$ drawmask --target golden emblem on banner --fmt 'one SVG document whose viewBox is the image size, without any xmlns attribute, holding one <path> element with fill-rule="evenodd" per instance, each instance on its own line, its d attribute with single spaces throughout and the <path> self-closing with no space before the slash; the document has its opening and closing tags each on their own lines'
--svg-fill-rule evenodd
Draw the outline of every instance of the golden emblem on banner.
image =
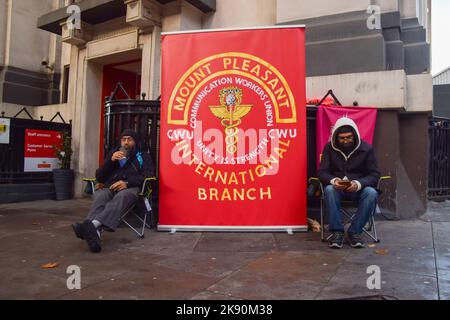
<svg viewBox="0 0 450 320">
<path fill-rule="evenodd" d="M 227 87 L 219 90 L 220 106 L 210 106 L 210 109 L 213 114 L 221 120 L 221 124 L 225 127 L 225 135 L 226 149 L 229 154 L 233 154 L 237 151 L 238 133 L 239 129 L 238 128 L 242 121 L 241 119 L 251 111 L 252 105 L 242 105 L 242 98 L 243 94 L 241 89 L 237 87 Z"/>
</svg>

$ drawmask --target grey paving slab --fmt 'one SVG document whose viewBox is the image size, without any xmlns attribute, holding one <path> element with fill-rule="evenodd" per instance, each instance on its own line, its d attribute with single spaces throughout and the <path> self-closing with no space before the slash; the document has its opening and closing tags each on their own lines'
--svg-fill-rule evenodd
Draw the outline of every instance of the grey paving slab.
<svg viewBox="0 0 450 320">
<path fill-rule="evenodd" d="M 351 250 L 349 255 L 345 258 L 346 267 L 353 270 L 366 270 L 369 265 L 376 265 L 380 267 L 382 271 L 390 271 L 414 274 L 419 274 L 429 276 L 436 276 L 436 270 L 434 250 L 433 248 L 418 248 L 390 245 L 384 245 L 381 243 L 372 248 L 358 249 Z"/>
<path fill-rule="evenodd" d="M 67 292 L 66 279 L 53 275 L 49 275 L 39 272 L 32 272 L 20 270 L 6 270 L 2 268 L 0 279 L 0 299 L 10 300 L 15 299 L 52 299 Z"/>
<path fill-rule="evenodd" d="M 398 245 L 410 247 L 421 247 L 433 248 L 433 240 L 431 227 L 431 223 L 419 220 L 402 220 L 400 221 L 379 221 L 377 224 L 377 231 L 382 244 L 389 245 Z"/>
<path fill-rule="evenodd" d="M 371 290 L 367 288 L 367 280 L 370 275 L 365 271 L 357 271 L 347 268 L 346 265 L 339 269 L 333 278 L 327 284 L 316 298 L 319 299 L 345 299 L 359 297 L 364 297 L 376 295 L 383 295 L 392 297 L 403 300 L 421 300 L 428 299 L 433 300 L 438 299 L 437 279 L 434 277 L 402 273 L 381 271 L 381 290 L 375 289 Z"/>
<path fill-rule="evenodd" d="M 222 294 L 217 291 L 214 292 L 207 290 L 197 294 L 192 297 L 191 296 L 191 300 L 243 300 L 243 299 L 235 297 L 230 294 L 224 295 L 226 294 Z"/>
<path fill-rule="evenodd" d="M 82 281 L 82 285 L 90 285 L 110 278 L 129 271 L 143 271 L 147 270 L 147 266 L 160 260 L 164 257 L 153 254 L 135 250 L 117 244 L 123 239 L 119 236 L 115 238 L 116 245 L 113 250 L 104 250 L 105 252 L 98 254 L 91 253 L 84 242 L 78 239 L 71 238 L 67 241 L 57 242 L 50 241 L 38 233 L 31 233 L 25 235 L 27 247 L 21 250 L 17 250 L 18 244 L 12 244 L 7 251 L 3 251 L 0 255 L 0 269 L 2 273 L 15 272 L 20 272 L 31 275 L 38 274 L 45 281 L 44 275 L 50 277 L 56 276 L 65 280 L 69 276 L 66 271 L 68 266 L 74 265 L 81 267 Z M 58 267 L 53 269 L 42 269 L 42 265 L 54 262 L 59 263 Z M 3 239 L 15 241 L 15 237 L 8 237 Z M 108 238 L 103 241 L 108 243 Z M 9 287 L 6 283 L 4 287 Z"/>
<path fill-rule="evenodd" d="M 269 277 L 263 274 L 255 273 L 251 273 L 244 271 L 240 271 L 228 278 L 227 278 L 208 288 L 208 290 L 219 293 L 225 296 L 237 297 L 243 299 L 253 300 L 282 299 L 291 300 L 308 299 L 312 299 L 320 292 L 321 284 L 310 280 L 288 279 L 284 277 L 279 277 L 275 276 Z"/>
<path fill-rule="evenodd" d="M 208 290 L 245 299 L 312 299 L 320 292 L 321 288 L 334 274 L 339 266 L 343 261 L 343 257 L 333 254 L 325 256 L 320 252 L 303 253 L 295 252 L 274 252 L 268 253 L 252 262 L 240 270 L 209 288 Z"/>
<path fill-rule="evenodd" d="M 192 233 L 180 232 L 175 234 L 171 234 L 166 232 L 157 232 L 153 230 L 148 230 L 144 239 L 129 244 L 129 247 L 137 250 L 170 256 L 177 256 L 193 252 L 196 245 L 202 233 Z"/>
<path fill-rule="evenodd" d="M 217 279 L 155 265 L 150 265 L 146 271 L 131 271 L 118 276 L 115 278 L 93 285 L 81 290 L 59 297 L 62 299 L 189 299 L 201 292 L 205 291 L 208 287 L 217 282 Z"/>
<path fill-rule="evenodd" d="M 450 281 L 450 247 L 439 247 L 435 249 L 436 251 L 436 262 L 437 270 L 439 278 L 445 279 Z"/>
<path fill-rule="evenodd" d="M 284 251 L 301 251 L 311 249 L 318 249 L 319 246 L 326 246 L 326 242 L 320 243 L 320 233 L 305 232 L 299 233 L 301 232 L 290 235 L 286 233 L 274 233 L 273 236 L 275 240 L 277 250 Z"/>
<path fill-rule="evenodd" d="M 275 240 L 272 233 L 203 233 L 200 238 L 195 248 L 195 251 L 204 252 L 214 252 L 218 251 L 225 252 L 265 252 L 276 248 Z"/>
<path fill-rule="evenodd" d="M 21 212 L 26 213 L 32 210 L 48 211 L 49 210 L 58 210 L 59 213 L 63 214 L 68 210 L 76 209 L 73 212 L 81 211 L 81 212 L 90 207 L 92 200 L 91 198 L 84 198 L 80 199 L 75 199 L 62 201 L 50 200 L 44 200 L 25 202 L 14 203 L 4 204 L 0 204 L 0 212 L 5 212 L 8 210 Z"/>
<path fill-rule="evenodd" d="M 427 211 L 420 219 L 425 221 L 442 222 L 450 222 L 450 200 L 445 200 L 447 201 L 438 202 L 430 201 L 428 207 Z"/>
<path fill-rule="evenodd" d="M 432 226 L 433 230 L 434 240 L 434 245 L 437 247 L 446 248 L 450 247 L 450 222 L 433 222 Z"/>
<path fill-rule="evenodd" d="M 1 238 L 0 267 L 1 269 L 5 264 L 14 265 L 26 259 L 27 263 L 33 263 L 37 264 L 44 263 L 49 260 L 58 260 L 62 256 L 79 252 L 86 252 L 85 244 L 79 241 L 73 241 L 73 237 L 68 237 L 66 232 L 57 234 L 62 231 L 60 230 L 56 229 L 51 231 L 20 233 Z"/>
<path fill-rule="evenodd" d="M 337 269 L 345 260 L 345 256 L 342 251 L 331 250 L 330 254 L 326 254 L 320 251 L 296 252 L 281 252 L 277 251 L 271 252 L 252 262 L 242 269 L 242 271 L 261 274 L 267 277 L 276 276 L 290 281 L 299 280 L 310 280 L 318 282 L 327 282 L 333 276 Z"/>
<path fill-rule="evenodd" d="M 227 253 L 219 252 L 193 252 L 186 254 L 168 257 L 157 262 L 156 264 L 168 267 L 173 269 L 182 270 L 198 274 L 205 275 L 212 277 L 222 278 L 227 276 L 238 270 L 256 259 L 262 255 L 262 253 L 244 252 Z"/>
<path fill-rule="evenodd" d="M 73 216 L 69 216 L 50 214 L 45 214 L 36 210 L 35 210 L 25 214 L 4 214 L 0 219 L 0 239 L 6 236 L 15 235 L 19 233 L 32 232 L 47 232 L 60 227 L 66 227 L 79 220 Z"/>
<path fill-rule="evenodd" d="M 440 299 L 443 300 L 450 300 L 450 280 L 446 279 L 439 279 L 438 283 L 439 287 L 439 291 Z"/>
</svg>

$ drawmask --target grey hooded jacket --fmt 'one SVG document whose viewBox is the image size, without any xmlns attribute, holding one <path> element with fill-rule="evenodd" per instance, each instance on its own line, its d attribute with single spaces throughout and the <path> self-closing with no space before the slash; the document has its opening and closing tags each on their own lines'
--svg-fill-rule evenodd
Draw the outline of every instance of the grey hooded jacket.
<svg viewBox="0 0 450 320">
<path fill-rule="evenodd" d="M 318 176 L 323 185 L 329 185 L 334 178 L 348 179 L 355 181 L 358 185 L 358 190 L 368 186 L 376 188 L 380 177 L 380 173 L 375 155 L 372 147 L 367 143 L 361 139 L 358 128 L 353 120 L 346 117 L 337 120 L 333 128 L 330 142 L 326 144 L 322 153 L 322 157 L 318 172 Z M 346 155 L 338 146 L 336 142 L 337 134 L 337 129 L 346 125 L 350 126 L 354 129 L 356 136 L 355 148 Z"/>
</svg>

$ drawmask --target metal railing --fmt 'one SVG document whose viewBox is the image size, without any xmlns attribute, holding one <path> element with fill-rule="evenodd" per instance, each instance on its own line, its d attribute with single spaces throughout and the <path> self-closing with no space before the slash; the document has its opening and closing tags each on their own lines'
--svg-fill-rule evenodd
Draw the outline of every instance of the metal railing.
<svg viewBox="0 0 450 320">
<path fill-rule="evenodd" d="M 430 120 L 429 133 L 429 144 L 430 148 L 429 153 L 429 171 L 428 198 L 431 200 L 439 200 L 450 199 L 450 120 L 434 118 Z"/>
<path fill-rule="evenodd" d="M 71 120 L 67 124 L 58 111 L 49 121 L 39 120 L 35 120 L 31 115 L 26 108 L 23 108 L 12 117 L 5 117 L 5 113 L 2 111 L 0 118 L 10 119 L 9 138 L 9 144 L 0 144 L 0 184 L 29 183 L 42 183 L 53 182 L 52 172 L 24 172 L 25 133 L 25 129 L 52 130 L 71 133 Z M 28 118 L 17 118 L 22 112 L 26 114 Z M 61 122 L 53 122 L 58 116 Z"/>
</svg>

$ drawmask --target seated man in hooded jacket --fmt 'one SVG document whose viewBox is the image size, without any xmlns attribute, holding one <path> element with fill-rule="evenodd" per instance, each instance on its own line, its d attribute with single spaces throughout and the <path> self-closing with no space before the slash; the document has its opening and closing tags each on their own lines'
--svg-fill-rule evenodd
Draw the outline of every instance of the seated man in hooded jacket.
<svg viewBox="0 0 450 320">
<path fill-rule="evenodd" d="M 355 248 L 365 247 L 361 235 L 364 227 L 375 210 L 379 193 L 376 189 L 380 176 L 376 158 L 373 148 L 367 143 L 360 139 L 358 128 L 352 119 L 344 117 L 337 120 L 333 128 L 331 140 L 324 148 L 318 174 L 320 180 L 324 187 L 324 196 L 329 215 L 329 229 L 332 234 L 329 243 L 329 248 L 342 248 L 344 240 L 344 228 L 341 218 L 341 200 L 347 200 L 358 201 L 358 209 L 356 215 L 347 231 L 348 240 L 350 245 Z"/>
<path fill-rule="evenodd" d="M 91 208 L 86 220 L 82 223 L 77 223 L 72 225 L 74 232 L 77 237 L 86 241 L 89 247 L 92 252 L 101 252 L 101 243 L 100 238 L 103 230 L 114 231 L 120 222 L 120 219 L 123 213 L 138 201 L 140 192 L 145 178 L 153 176 L 154 172 L 153 164 L 149 155 L 139 151 L 137 146 L 138 140 L 138 136 L 135 131 L 127 129 L 122 132 L 120 139 L 120 143 L 121 147 L 116 148 L 108 154 L 103 165 L 96 172 L 96 190 Z"/>
</svg>

